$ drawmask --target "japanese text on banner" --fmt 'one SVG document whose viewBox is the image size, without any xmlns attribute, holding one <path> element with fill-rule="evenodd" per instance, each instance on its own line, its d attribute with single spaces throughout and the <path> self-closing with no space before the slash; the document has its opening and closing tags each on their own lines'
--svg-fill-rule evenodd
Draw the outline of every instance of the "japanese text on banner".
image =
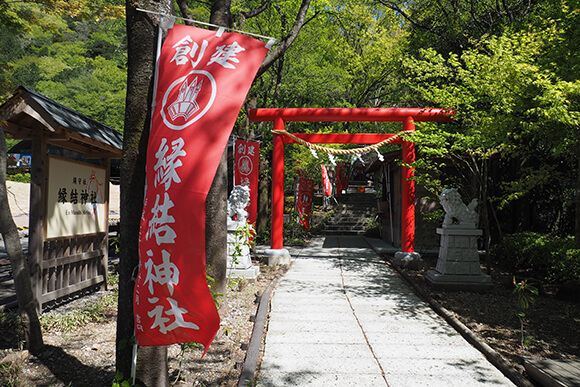
<svg viewBox="0 0 580 387">
<path fill-rule="evenodd" d="M 215 32 L 188 26 L 175 25 L 168 33 L 159 58 L 158 85 L 147 154 L 147 187 L 140 229 L 140 268 L 135 287 L 134 301 L 136 334 L 139 345 L 166 345 L 185 342 L 199 342 L 207 349 L 219 328 L 219 316 L 207 284 L 205 269 L 205 201 L 230 133 L 254 76 L 267 51 L 264 43 L 240 34 L 226 33 L 219 35 Z"/>
</svg>

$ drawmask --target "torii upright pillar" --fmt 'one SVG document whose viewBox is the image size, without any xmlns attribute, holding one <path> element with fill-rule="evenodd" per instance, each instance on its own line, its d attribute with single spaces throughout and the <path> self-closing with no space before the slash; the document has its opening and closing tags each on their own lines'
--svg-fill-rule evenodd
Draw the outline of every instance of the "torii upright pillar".
<svg viewBox="0 0 580 387">
<path fill-rule="evenodd" d="M 415 229 L 415 183 L 413 179 L 415 174 L 414 168 L 410 167 L 415 161 L 415 144 L 405 140 L 402 145 L 402 159 L 403 163 L 402 174 L 402 228 L 401 251 L 396 253 L 393 262 L 399 266 L 409 267 L 410 269 L 419 270 L 423 264 L 420 255 L 414 251 Z M 403 122 L 403 131 L 415 131 L 415 126 L 414 121 L 412 117 L 407 117 Z"/>
<path fill-rule="evenodd" d="M 290 255 L 287 249 L 283 249 L 283 223 L 284 201 L 284 165 L 285 161 L 284 152 L 284 140 L 282 135 L 275 133 L 273 139 L 273 154 L 272 177 L 272 203 L 271 207 L 272 211 L 271 226 L 271 248 L 266 250 L 265 253 L 268 258 L 268 265 L 285 264 L 290 264 Z M 285 130 L 285 124 L 281 116 L 274 119 L 274 130 Z"/>
</svg>

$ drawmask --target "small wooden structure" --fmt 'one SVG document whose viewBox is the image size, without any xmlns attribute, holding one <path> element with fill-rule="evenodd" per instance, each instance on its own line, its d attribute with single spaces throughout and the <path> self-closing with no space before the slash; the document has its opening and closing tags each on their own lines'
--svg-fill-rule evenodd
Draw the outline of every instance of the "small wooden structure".
<svg viewBox="0 0 580 387">
<path fill-rule="evenodd" d="M 383 161 L 375 158 L 365 171 L 372 174 L 376 187 L 380 187 L 381 196 L 377 198 L 377 214 L 380 218 L 382 240 L 383 239 L 394 246 L 401 246 L 401 204 L 402 200 L 400 192 L 402 191 L 401 185 L 402 181 L 403 166 L 400 165 L 401 151 L 393 151 L 383 154 Z M 415 242 L 417 251 L 423 254 L 430 252 L 438 252 L 440 236 L 436 233 L 436 229 L 441 226 L 440 222 L 429 221 L 425 215 L 430 213 L 441 207 L 438 200 L 428 199 L 429 193 L 422 184 L 415 184 Z"/>
<path fill-rule="evenodd" d="M 0 116 L 4 131 L 11 134 L 16 139 L 31 140 L 32 155 L 30 197 L 29 234 L 29 265 L 33 289 L 40 310 L 48 303 L 90 288 L 106 287 L 108 252 L 108 208 L 110 165 L 111 159 L 120 159 L 122 152 L 122 137 L 121 133 L 51 100 L 27 88 L 21 86 L 7 102 L 0 107 Z M 100 181 L 92 175 L 87 183 L 79 176 L 79 190 L 69 188 L 70 199 L 63 199 L 67 195 L 66 188 L 58 188 L 58 203 L 68 205 L 66 215 L 75 215 L 66 218 L 61 214 L 51 222 L 70 228 L 60 233 L 52 231 L 47 234 L 49 206 L 54 213 L 54 203 L 49 203 L 48 187 L 52 178 L 78 171 L 99 171 Z M 91 218 L 98 227 L 69 227 L 83 216 Z M 94 195 L 97 189 L 91 191 L 92 198 L 88 198 L 87 184 L 98 184 L 100 198 L 99 203 Z M 93 205 L 91 211 L 78 210 L 79 200 Z M 63 150 L 58 156 L 53 155 L 56 149 Z M 69 178 L 77 184 L 77 175 Z M 52 163 L 52 176 L 49 176 L 49 167 Z M 71 160 L 70 155 L 76 155 L 76 160 Z"/>
<path fill-rule="evenodd" d="M 556 360 L 548 359 L 525 359 L 525 368 L 530 377 L 541 385 L 548 387 L 569 387 L 580 386 L 580 361 L 567 359 Z"/>
</svg>

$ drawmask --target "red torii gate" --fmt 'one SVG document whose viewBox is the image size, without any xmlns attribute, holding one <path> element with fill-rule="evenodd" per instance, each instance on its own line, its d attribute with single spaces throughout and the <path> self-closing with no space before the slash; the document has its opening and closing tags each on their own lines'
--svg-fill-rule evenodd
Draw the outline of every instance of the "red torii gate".
<svg viewBox="0 0 580 387">
<path fill-rule="evenodd" d="M 348 122 L 403 122 L 403 131 L 415 131 L 415 122 L 451 122 L 454 112 L 445 109 L 399 108 L 293 108 L 286 109 L 268 108 L 266 109 L 250 109 L 250 122 L 257 122 L 273 121 L 273 131 L 285 131 L 285 121 Z M 284 144 L 289 143 L 296 143 L 295 139 L 275 132 L 273 142 L 272 215 L 271 250 L 283 250 L 284 172 Z M 401 249 L 404 254 L 414 254 L 415 220 L 415 185 L 412 179 L 414 172 L 413 168 L 403 167 L 402 180 L 402 238 Z M 294 136 L 311 143 L 328 143 L 374 144 L 397 135 L 396 134 L 346 133 L 315 134 L 293 133 Z M 404 164 L 409 165 L 415 161 L 415 144 L 398 138 L 391 143 L 402 144 L 402 160 Z"/>
</svg>

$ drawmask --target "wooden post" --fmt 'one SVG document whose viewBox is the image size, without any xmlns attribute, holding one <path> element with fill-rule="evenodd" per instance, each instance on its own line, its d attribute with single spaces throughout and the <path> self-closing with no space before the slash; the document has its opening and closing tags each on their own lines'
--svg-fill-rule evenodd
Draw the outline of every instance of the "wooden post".
<svg viewBox="0 0 580 387">
<path fill-rule="evenodd" d="M 34 131 L 32 142 L 32 158 L 31 173 L 30 196 L 29 237 L 29 269 L 31 277 L 31 282 L 33 294 L 36 300 L 36 306 L 39 313 L 42 311 L 43 277 L 43 266 L 42 266 L 44 243 L 44 228 L 46 212 L 46 200 L 43 193 L 46 188 L 47 168 L 48 163 L 46 154 L 47 148 L 46 142 L 42 130 Z"/>
<path fill-rule="evenodd" d="M 101 287 L 102 290 L 106 290 L 108 281 L 108 260 L 109 242 L 108 238 L 109 234 L 109 218 L 108 220 L 110 205 L 110 180 L 111 160 L 108 158 L 102 160 L 102 163 L 105 168 L 105 210 L 105 215 L 107 216 L 105 230 L 103 251 L 103 255 L 100 267 L 103 269 L 104 281 Z"/>
</svg>

